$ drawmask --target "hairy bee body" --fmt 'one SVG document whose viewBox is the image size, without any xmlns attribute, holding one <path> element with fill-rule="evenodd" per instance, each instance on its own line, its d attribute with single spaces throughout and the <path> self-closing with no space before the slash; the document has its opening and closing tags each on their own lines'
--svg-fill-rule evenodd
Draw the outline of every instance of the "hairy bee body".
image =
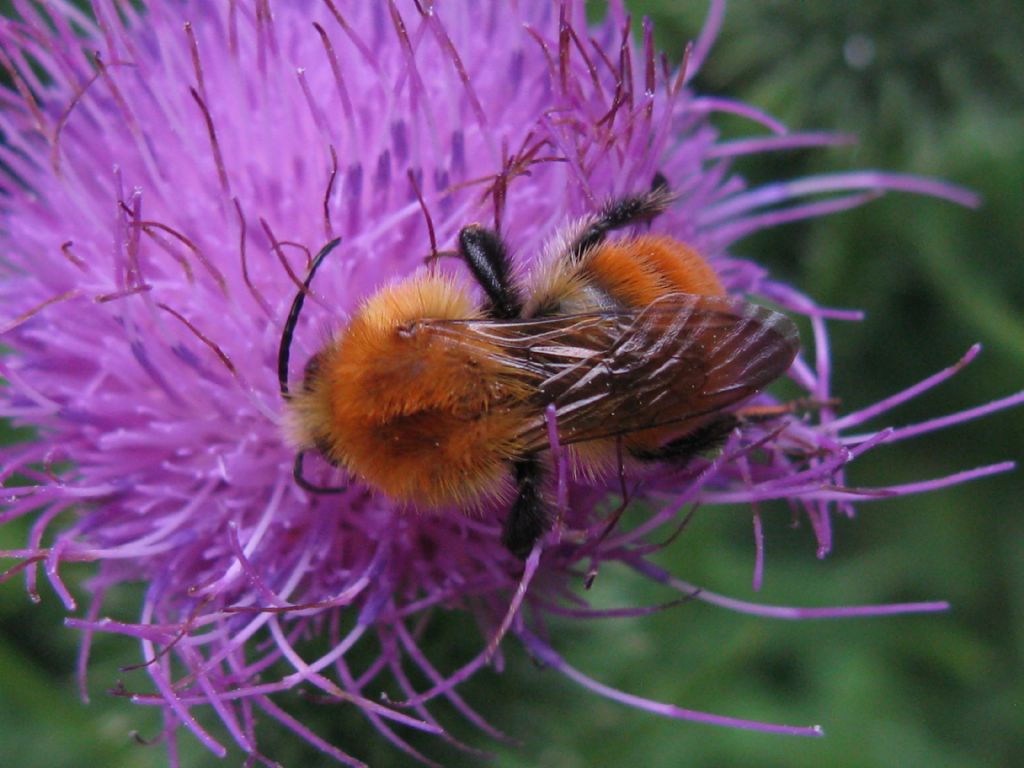
<svg viewBox="0 0 1024 768">
<path fill-rule="evenodd" d="M 449 277 L 426 272 L 385 287 L 364 301 L 348 323 L 309 362 L 301 392 L 287 392 L 287 350 L 304 294 L 297 296 L 283 337 L 279 371 L 289 410 L 292 440 L 301 451 L 311 448 L 379 492 L 412 507 L 475 509 L 493 498 L 513 498 L 502 539 L 512 552 L 523 558 L 550 526 L 543 490 L 543 454 L 550 442 L 546 415 L 553 405 L 560 444 L 567 445 L 576 471 L 596 476 L 627 460 L 683 462 L 720 442 L 733 423 L 726 410 L 750 397 L 787 370 L 799 346 L 795 328 L 783 315 L 728 297 L 712 266 L 692 248 L 670 236 L 647 234 L 610 240 L 606 233 L 659 214 L 671 199 L 662 186 L 648 193 L 610 203 L 600 214 L 582 219 L 545 252 L 527 281 L 515 281 L 499 235 L 474 224 L 460 231 L 459 250 L 486 295 L 483 302 L 474 301 L 468 288 Z M 314 261 L 306 286 L 326 252 Z"/>
<path fill-rule="evenodd" d="M 421 321 L 482 319 L 469 294 L 445 276 L 422 275 L 387 287 L 366 302 L 344 331 L 317 355 L 316 374 L 294 401 L 294 432 L 298 446 L 316 445 L 330 461 L 340 464 L 393 499 L 423 507 L 474 506 L 484 497 L 510 492 L 507 462 L 520 451 L 515 429 L 524 419 L 529 394 L 522 381 L 495 356 L 493 346 L 480 336 L 456 346 Z"/>
</svg>

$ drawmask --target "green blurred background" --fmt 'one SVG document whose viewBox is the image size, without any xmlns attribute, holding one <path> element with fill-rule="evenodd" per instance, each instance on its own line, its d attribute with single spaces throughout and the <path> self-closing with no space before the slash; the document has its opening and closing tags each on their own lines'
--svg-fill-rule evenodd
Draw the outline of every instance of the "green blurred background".
<svg viewBox="0 0 1024 768">
<path fill-rule="evenodd" d="M 944 615 L 791 623 L 735 615 L 694 603 L 644 619 L 557 624 L 557 646 L 575 666 L 627 691 L 697 709 L 793 724 L 822 723 L 828 734 L 823 740 L 768 736 L 669 721 L 599 699 L 553 672 L 541 670 L 511 645 L 505 674 L 483 673 L 463 688 L 464 697 L 522 744 L 495 745 L 449 716 L 444 721 L 477 746 L 497 749 L 499 766 L 934 766 L 991 768 L 1024 764 L 1024 556 L 1024 476 L 1020 471 L 932 495 L 863 505 L 857 520 L 837 522 L 835 552 L 821 563 L 807 527 L 792 531 L 785 510 L 768 510 L 766 585 L 757 600 L 809 606 L 948 598 L 955 608 Z M 825 304 L 867 309 L 866 323 L 832 324 L 837 390 L 848 407 L 862 406 L 953 362 L 976 340 L 986 345 L 981 359 L 951 382 L 897 412 L 886 423 L 909 423 L 1010 394 L 1024 385 L 1024 54 L 1024 5 L 1018 2 L 733 0 L 722 33 L 696 85 L 702 92 L 736 97 L 765 109 L 793 128 L 854 132 L 861 140 L 854 148 L 784 154 L 743 163 L 739 169 L 754 181 L 841 169 L 880 168 L 942 177 L 973 188 L 985 197 L 976 212 L 923 198 L 894 194 L 852 213 L 756 235 L 738 247 Z M 30 604 L 18 579 L 0 586 L 0 764 L 32 768 L 165 765 L 163 748 L 138 746 L 130 734 L 156 735 L 154 715 L 104 693 L 139 653 L 131 642 L 100 639 L 93 654 L 90 706 L 79 703 L 72 675 L 79 636 L 63 626 L 61 605 L 48 589 L 40 606 Z M 851 469 L 851 483 L 885 485 L 1022 456 L 1024 408 L 871 454 Z M 749 599 L 753 553 L 748 511 L 704 510 L 661 562 L 688 580 Z M 411 766 L 357 717 L 341 709 L 307 706 L 309 723 L 374 766 Z M 677 58 L 700 27 L 707 6 L 700 0 L 639 0 L 630 6 L 653 17 L 659 45 Z M 602 605 L 653 603 L 670 596 L 622 572 L 606 569 L 594 589 Z M 467 621 L 437 621 L 425 641 L 432 659 L 466 659 L 475 649 Z M 267 723 L 263 750 L 289 767 L 328 764 Z M 430 755 L 451 766 L 476 763 L 434 742 L 416 741 Z M 183 737 L 185 766 L 224 765 Z M 0 527 L 0 548 L 22 546 L 25 527 Z M 725 118 L 722 130 L 741 136 L 751 125 Z M 138 595 L 119 596 L 127 612 Z"/>
</svg>

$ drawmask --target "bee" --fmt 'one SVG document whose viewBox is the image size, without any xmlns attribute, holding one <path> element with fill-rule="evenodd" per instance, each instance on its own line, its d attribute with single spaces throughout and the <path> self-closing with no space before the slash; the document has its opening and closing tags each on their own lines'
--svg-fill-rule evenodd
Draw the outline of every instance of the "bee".
<svg viewBox="0 0 1024 768">
<path fill-rule="evenodd" d="M 727 296 L 717 273 L 697 251 L 672 237 L 648 232 L 612 239 L 609 234 L 657 217 L 674 198 L 659 178 L 648 192 L 615 200 L 571 226 L 547 248 L 527 279 L 515 278 L 506 246 L 497 232 L 473 223 L 458 232 L 458 252 L 482 291 L 483 301 L 476 301 L 464 281 L 430 271 L 385 286 L 362 303 L 345 327 L 308 360 L 300 391 L 288 391 L 288 363 L 293 332 L 314 274 L 338 240 L 331 242 L 315 257 L 283 330 L 279 354 L 279 383 L 287 404 L 290 437 L 297 449 L 295 480 L 309 490 L 325 492 L 302 479 L 302 453 L 311 450 L 388 497 L 417 508 L 475 510 L 490 499 L 510 499 L 501 542 L 516 556 L 524 559 L 553 524 L 544 490 L 544 452 L 550 448 L 547 414 L 553 406 L 558 437 L 577 471 L 599 475 L 627 455 L 634 461 L 684 464 L 696 455 L 721 445 L 738 422 L 730 410 L 788 371 L 800 345 L 795 325 L 783 314 Z"/>
</svg>

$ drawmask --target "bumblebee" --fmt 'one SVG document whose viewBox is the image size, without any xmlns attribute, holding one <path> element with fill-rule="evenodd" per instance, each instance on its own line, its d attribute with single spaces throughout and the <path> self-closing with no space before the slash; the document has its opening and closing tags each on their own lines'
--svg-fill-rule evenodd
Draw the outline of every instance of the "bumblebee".
<svg viewBox="0 0 1024 768">
<path fill-rule="evenodd" d="M 426 272 L 386 286 L 364 301 L 347 324 L 307 362 L 300 391 L 288 390 L 288 364 L 293 331 L 314 274 L 338 241 L 328 244 L 313 261 L 302 290 L 296 295 L 280 341 L 279 380 L 287 405 L 290 437 L 297 450 L 296 481 L 315 491 L 302 477 L 302 452 L 314 450 L 358 480 L 400 502 L 419 508 L 472 510 L 493 498 L 511 499 L 501 539 L 510 552 L 523 559 L 553 524 L 544 492 L 544 452 L 550 447 L 546 414 L 553 405 L 559 439 L 579 472 L 601 474 L 624 453 L 636 461 L 681 463 L 720 444 L 737 423 L 729 411 L 786 372 L 800 347 L 795 325 L 784 315 L 728 296 L 714 270 L 696 250 L 669 236 L 645 233 L 611 239 L 611 233 L 654 218 L 667 208 L 673 197 L 661 182 L 646 193 L 616 200 L 573 225 L 548 246 L 527 280 L 515 279 L 504 242 L 494 230 L 470 224 L 458 234 L 458 252 L 482 290 L 484 301 L 475 301 L 468 286 L 452 277 Z"/>
</svg>

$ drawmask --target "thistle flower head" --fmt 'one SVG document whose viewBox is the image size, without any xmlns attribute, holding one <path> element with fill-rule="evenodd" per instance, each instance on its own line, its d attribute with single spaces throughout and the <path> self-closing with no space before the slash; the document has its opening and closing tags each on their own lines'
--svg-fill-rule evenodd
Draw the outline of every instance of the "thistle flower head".
<svg viewBox="0 0 1024 768">
<path fill-rule="evenodd" d="M 833 401 L 825 321 L 855 319 L 855 313 L 825 309 L 737 254 L 732 245 L 755 230 L 858 206 L 889 190 L 913 191 L 972 205 L 971 194 L 941 183 L 884 173 L 858 172 L 778 182 L 751 189 L 731 169 L 737 156 L 844 142 L 843 136 L 791 132 L 753 107 L 697 94 L 689 87 L 714 38 L 722 7 L 717 3 L 684 68 L 671 67 L 653 48 L 651 25 L 633 23 L 617 2 L 603 21 L 588 27 L 581 2 L 270 2 L 154 3 L 142 11 L 103 0 L 86 16 L 70 2 L 55 0 L 42 8 L 25 2 L 0 31 L 0 61 L 13 78 L 2 107 L 3 310 L 2 415 L 38 431 L 36 440 L 3 449 L 3 478 L 13 479 L 2 520 L 33 516 L 30 540 L 11 556 L 35 598 L 40 569 L 86 637 L 105 631 L 138 639 L 150 688 L 128 679 L 136 702 L 161 707 L 172 764 L 177 762 L 174 734 L 184 727 L 217 755 L 232 745 L 260 761 L 255 714 L 263 713 L 345 764 L 359 764 L 341 745 L 329 744 L 286 711 L 278 694 L 301 685 L 342 706 L 357 706 L 392 743 L 422 758 L 402 736 L 411 728 L 448 736 L 429 705 L 444 698 L 469 722 L 497 734 L 457 691 L 458 683 L 500 658 L 502 638 L 513 635 L 537 658 L 600 694 L 668 716 L 793 733 L 817 732 L 702 714 L 612 690 L 566 665 L 546 629 L 551 618 L 587 611 L 584 582 L 612 563 L 703 600 L 762 614 L 835 616 L 941 608 L 941 603 L 809 610 L 756 606 L 698 589 L 657 568 L 649 559 L 695 504 L 786 499 L 813 528 L 822 557 L 831 547 L 831 519 L 865 500 L 929 490 L 1009 468 L 1004 464 L 882 490 L 845 488 L 843 467 L 867 450 L 1020 402 L 1015 398 L 905 429 L 850 432 L 954 372 L 955 367 L 872 408 L 840 416 Z M 815 406 L 752 421 L 730 437 L 720 455 L 626 481 L 573 477 L 558 445 L 557 419 L 549 420 L 556 528 L 523 564 L 501 547 L 499 506 L 475 516 L 411 515 L 356 480 L 338 495 L 313 496 L 295 485 L 275 367 L 280 332 L 313 253 L 336 236 L 343 243 L 319 275 L 295 336 L 296 359 L 306 359 L 376 287 L 417 270 L 472 220 L 497 227 L 523 270 L 557 230 L 615 196 L 646 190 L 658 173 L 668 179 L 677 201 L 652 227 L 693 245 L 710 259 L 728 290 L 809 318 L 812 334 L 788 377 Z M 479 653 L 452 670 L 428 658 L 417 644 L 422 623 L 446 611 L 470 611 L 481 628 Z M 146 585 L 137 621 L 106 619 L 104 598 L 129 580 Z M 750 118 L 753 138 L 722 142 L 710 118 L 721 110 Z M 86 605 L 61 582 L 63 564 L 95 563 Z M 629 495 L 631 525 L 609 526 L 609 493 Z M 306 468 L 319 483 L 337 481 L 336 470 L 314 459 Z M 350 663 L 356 646 L 374 649 L 369 664 Z"/>
</svg>

